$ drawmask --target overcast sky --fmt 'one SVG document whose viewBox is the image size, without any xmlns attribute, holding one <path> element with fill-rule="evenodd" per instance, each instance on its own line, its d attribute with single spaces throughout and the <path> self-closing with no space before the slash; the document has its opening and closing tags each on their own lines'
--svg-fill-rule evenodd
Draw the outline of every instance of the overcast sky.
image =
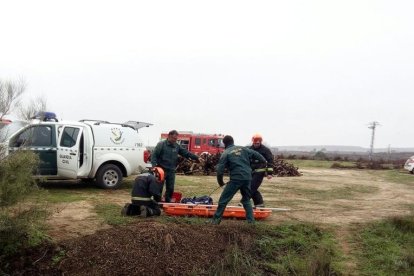
<svg viewBox="0 0 414 276">
<path fill-rule="evenodd" d="M 86 1 L 6 1 L 0 0 L 0 80 L 24 78 L 27 83 L 26 97 L 42 96 L 46 98 L 49 108 L 65 120 L 98 119 L 119 122 L 134 120 L 155 124 L 141 131 L 145 142 L 154 145 L 159 139 L 160 133 L 173 129 L 207 133 L 233 134 L 236 144 L 246 145 L 254 133 L 261 133 L 267 143 L 273 146 L 304 145 L 344 145 L 369 147 L 371 134 L 368 124 L 375 120 L 381 124 L 376 131 L 375 147 L 414 147 L 414 1 L 347 0 L 259 1 Z"/>
</svg>

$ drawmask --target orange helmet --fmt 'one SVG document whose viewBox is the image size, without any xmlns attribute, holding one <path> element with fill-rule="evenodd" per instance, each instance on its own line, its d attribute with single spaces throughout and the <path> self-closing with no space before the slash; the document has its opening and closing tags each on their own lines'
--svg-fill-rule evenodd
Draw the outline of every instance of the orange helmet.
<svg viewBox="0 0 414 276">
<path fill-rule="evenodd" d="M 253 135 L 252 140 L 253 143 L 258 142 L 260 142 L 261 143 L 263 139 L 261 135 L 257 133 Z"/>
<path fill-rule="evenodd" d="M 165 178 L 165 174 L 163 169 L 160 167 L 155 167 L 154 166 L 153 171 L 158 181 L 159 182 L 163 183 Z"/>
</svg>

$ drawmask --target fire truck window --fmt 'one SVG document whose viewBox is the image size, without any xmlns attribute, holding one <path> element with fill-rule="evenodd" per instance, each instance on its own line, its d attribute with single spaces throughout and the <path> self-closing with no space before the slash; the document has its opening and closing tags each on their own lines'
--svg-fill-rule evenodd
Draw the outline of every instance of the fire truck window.
<svg viewBox="0 0 414 276">
<path fill-rule="evenodd" d="M 201 138 L 195 138 L 195 145 L 201 145 Z"/>
<path fill-rule="evenodd" d="M 215 142 L 215 140 L 213 139 L 209 139 L 209 145 L 214 146 Z"/>
<path fill-rule="evenodd" d="M 203 144 L 206 144 L 206 139 L 203 139 Z"/>
<path fill-rule="evenodd" d="M 60 142 L 60 146 L 65 147 L 73 147 L 76 143 L 77 138 L 78 136 L 79 130 L 78 128 L 66 127 L 63 132 L 62 135 L 61 141 Z"/>
<path fill-rule="evenodd" d="M 222 139 L 218 139 L 218 146 L 222 148 L 225 148 L 225 146 Z"/>
<path fill-rule="evenodd" d="M 189 150 L 189 141 L 187 140 L 181 140 L 179 143 L 181 147 L 186 149 Z"/>
</svg>

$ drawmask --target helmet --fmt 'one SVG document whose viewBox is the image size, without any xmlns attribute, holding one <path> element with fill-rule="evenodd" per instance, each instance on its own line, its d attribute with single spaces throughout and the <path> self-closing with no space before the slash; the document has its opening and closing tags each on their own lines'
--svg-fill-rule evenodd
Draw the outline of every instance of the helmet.
<svg viewBox="0 0 414 276">
<path fill-rule="evenodd" d="M 158 182 L 164 182 L 165 176 L 164 170 L 160 167 L 154 167 L 153 170 L 154 173 L 156 178 L 157 178 Z"/>
<path fill-rule="evenodd" d="M 263 139 L 261 135 L 257 133 L 253 135 L 252 140 L 253 143 L 258 142 L 260 142 L 261 143 Z"/>
</svg>

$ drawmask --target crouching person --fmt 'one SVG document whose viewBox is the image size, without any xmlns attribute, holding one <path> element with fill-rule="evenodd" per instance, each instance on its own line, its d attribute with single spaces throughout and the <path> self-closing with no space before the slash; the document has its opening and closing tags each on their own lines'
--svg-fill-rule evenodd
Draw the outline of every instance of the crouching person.
<svg viewBox="0 0 414 276">
<path fill-rule="evenodd" d="M 125 216 L 138 216 L 143 217 L 158 216 L 162 213 L 158 202 L 161 202 L 161 197 L 164 180 L 164 172 L 162 168 L 158 167 L 155 167 L 147 173 L 140 174 L 135 180 L 132 190 L 131 195 L 131 203 L 127 203 L 122 210 L 121 214 Z"/>
</svg>

